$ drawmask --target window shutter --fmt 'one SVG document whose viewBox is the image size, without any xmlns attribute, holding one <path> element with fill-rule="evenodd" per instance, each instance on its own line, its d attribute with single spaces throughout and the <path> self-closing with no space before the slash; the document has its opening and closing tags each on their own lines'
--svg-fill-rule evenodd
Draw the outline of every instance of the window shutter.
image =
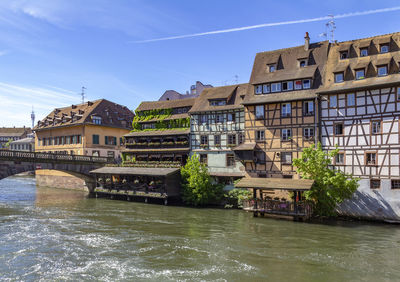
<svg viewBox="0 0 400 282">
<path fill-rule="evenodd" d="M 106 135 L 105 138 L 105 145 L 108 145 L 108 139 Z"/>
<path fill-rule="evenodd" d="M 114 141 L 113 144 L 116 145 L 117 145 L 117 138 L 115 137 L 113 137 Z"/>
</svg>

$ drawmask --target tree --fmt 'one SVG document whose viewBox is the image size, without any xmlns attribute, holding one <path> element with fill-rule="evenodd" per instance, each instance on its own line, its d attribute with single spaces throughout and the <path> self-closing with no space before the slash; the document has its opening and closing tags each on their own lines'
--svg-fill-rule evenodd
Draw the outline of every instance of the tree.
<svg viewBox="0 0 400 282">
<path fill-rule="evenodd" d="M 6 148 L 9 148 L 11 144 L 12 141 L 14 141 L 10 138 L 5 145 Z"/>
<path fill-rule="evenodd" d="M 359 179 L 353 177 L 352 175 L 346 174 L 336 169 L 332 165 L 332 160 L 338 153 L 339 149 L 337 147 L 335 150 L 328 152 L 323 151 L 321 143 L 319 141 L 316 148 L 314 144 L 310 147 L 304 149 L 301 158 L 293 160 L 293 165 L 297 167 L 297 171 L 302 177 L 302 178 L 315 180 L 315 182 L 312 188 L 304 193 L 307 200 L 313 201 L 315 205 L 314 214 L 321 216 L 332 216 L 336 215 L 335 209 L 337 204 L 341 203 L 346 199 L 350 199 L 353 194 L 357 189 Z"/>
<path fill-rule="evenodd" d="M 185 166 L 181 168 L 182 183 L 183 189 L 183 200 L 187 203 L 196 206 L 206 205 L 212 203 L 214 203 L 220 200 L 223 194 L 223 187 L 221 184 L 217 184 L 213 183 L 212 179 L 205 164 L 201 163 L 198 154 L 193 154 L 188 160 Z"/>
</svg>

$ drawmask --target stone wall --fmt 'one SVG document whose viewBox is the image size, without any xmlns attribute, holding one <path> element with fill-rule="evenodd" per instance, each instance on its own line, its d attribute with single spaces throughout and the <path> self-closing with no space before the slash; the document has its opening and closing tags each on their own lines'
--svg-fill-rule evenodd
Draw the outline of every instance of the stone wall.
<svg viewBox="0 0 400 282">
<path fill-rule="evenodd" d="M 86 183 L 87 181 L 86 177 L 73 172 L 69 172 L 54 170 L 42 169 L 40 170 L 36 170 L 36 185 L 41 187 L 45 187 L 67 189 L 71 189 L 76 190 L 85 191 L 89 192 L 89 189 Z"/>
</svg>

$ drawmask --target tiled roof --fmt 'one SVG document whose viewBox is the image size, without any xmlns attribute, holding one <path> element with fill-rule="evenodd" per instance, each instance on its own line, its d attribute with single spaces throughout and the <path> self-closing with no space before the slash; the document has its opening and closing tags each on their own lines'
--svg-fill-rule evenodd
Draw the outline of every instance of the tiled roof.
<svg viewBox="0 0 400 282">
<path fill-rule="evenodd" d="M 136 110 L 137 111 L 142 111 L 158 109 L 169 109 L 174 108 L 189 107 L 193 106 L 194 103 L 196 98 L 189 98 L 187 99 L 170 100 L 164 101 L 148 101 L 142 102 Z"/>
</svg>

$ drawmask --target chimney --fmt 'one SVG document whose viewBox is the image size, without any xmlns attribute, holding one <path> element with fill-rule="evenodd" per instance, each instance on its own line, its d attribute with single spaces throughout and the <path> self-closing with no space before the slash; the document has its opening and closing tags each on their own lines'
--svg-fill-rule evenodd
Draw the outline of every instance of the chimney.
<svg viewBox="0 0 400 282">
<path fill-rule="evenodd" d="M 307 52 L 309 49 L 310 43 L 310 39 L 309 34 L 307 31 L 305 34 L 304 40 L 305 38 L 305 43 L 304 48 Z"/>
</svg>

